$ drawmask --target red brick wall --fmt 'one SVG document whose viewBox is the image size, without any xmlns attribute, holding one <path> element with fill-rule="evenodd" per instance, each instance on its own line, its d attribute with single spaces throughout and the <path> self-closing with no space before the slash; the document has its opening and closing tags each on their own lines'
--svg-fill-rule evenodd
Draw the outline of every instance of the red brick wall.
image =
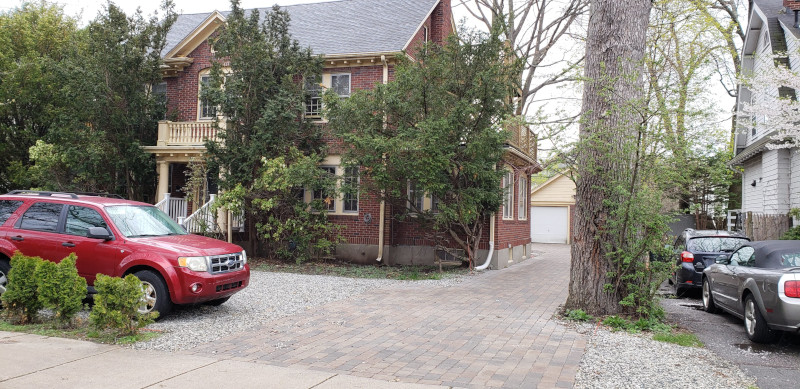
<svg viewBox="0 0 800 389">
<path fill-rule="evenodd" d="M 453 33 L 452 24 L 452 16 L 450 0 L 442 0 L 412 38 L 406 50 L 414 58 L 424 42 L 424 27 L 428 28 L 428 37 L 430 42 L 434 42 L 439 44 L 443 44 L 448 36 Z"/>
<path fill-rule="evenodd" d="M 528 203 L 527 208 L 527 218 L 523 220 L 519 219 L 518 208 L 519 196 L 518 186 L 522 171 L 515 172 L 514 189 L 513 220 L 504 220 L 502 217 L 502 210 L 498 210 L 496 227 L 495 246 L 496 249 L 503 249 L 526 244 L 531 242 L 530 235 L 530 207 Z M 530 193 L 530 176 L 526 175 L 527 189 L 527 193 Z"/>
<path fill-rule="evenodd" d="M 167 117 L 178 121 L 193 121 L 197 120 L 198 96 L 199 89 L 198 85 L 200 72 L 211 67 L 213 58 L 207 41 L 205 41 L 189 54 L 189 57 L 194 59 L 194 62 L 175 77 L 166 78 L 167 86 L 168 112 Z"/>
</svg>

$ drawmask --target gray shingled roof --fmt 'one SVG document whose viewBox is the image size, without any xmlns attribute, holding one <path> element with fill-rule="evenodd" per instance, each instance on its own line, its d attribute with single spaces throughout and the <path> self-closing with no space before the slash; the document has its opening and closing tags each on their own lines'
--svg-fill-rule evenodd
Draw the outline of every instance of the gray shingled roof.
<svg viewBox="0 0 800 389">
<path fill-rule="evenodd" d="M 290 13 L 290 33 L 304 47 L 309 46 L 315 54 L 326 55 L 401 51 L 439 0 L 342 0 L 329 2 L 296 5 L 282 7 Z M 168 53 L 183 39 L 200 25 L 212 12 L 196 14 L 186 14 L 180 15 L 168 34 L 164 54 Z M 262 14 L 271 8 L 259 8 Z M 227 16 L 230 11 L 220 12 Z"/>
</svg>

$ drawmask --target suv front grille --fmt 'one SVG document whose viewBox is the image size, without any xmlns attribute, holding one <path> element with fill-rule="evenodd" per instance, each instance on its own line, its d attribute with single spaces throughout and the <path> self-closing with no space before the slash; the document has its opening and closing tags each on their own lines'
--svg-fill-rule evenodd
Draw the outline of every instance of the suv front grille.
<svg viewBox="0 0 800 389">
<path fill-rule="evenodd" d="M 232 253 L 234 254 L 219 255 L 210 257 L 211 263 L 210 273 L 214 274 L 225 273 L 243 269 L 244 265 L 242 258 L 241 253 Z"/>
</svg>

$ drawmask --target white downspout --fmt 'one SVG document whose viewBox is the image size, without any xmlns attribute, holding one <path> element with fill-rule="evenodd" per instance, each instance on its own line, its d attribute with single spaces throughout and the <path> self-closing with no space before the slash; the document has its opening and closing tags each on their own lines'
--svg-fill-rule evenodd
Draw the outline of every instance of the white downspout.
<svg viewBox="0 0 800 389">
<path fill-rule="evenodd" d="M 477 270 L 483 270 L 487 269 L 491 261 L 493 255 L 494 247 L 495 221 L 495 213 L 492 213 L 490 219 L 489 245 L 489 249 L 485 263 L 473 269 Z"/>
<path fill-rule="evenodd" d="M 383 190 L 382 192 L 382 199 L 380 203 L 379 228 L 378 255 L 376 259 L 377 262 L 381 262 L 382 260 L 384 245 L 385 212 L 385 200 L 383 200 Z M 381 55 L 381 62 L 383 65 L 383 84 L 388 84 L 388 65 L 385 55 Z M 386 125 L 386 118 L 384 118 L 384 128 Z"/>
</svg>

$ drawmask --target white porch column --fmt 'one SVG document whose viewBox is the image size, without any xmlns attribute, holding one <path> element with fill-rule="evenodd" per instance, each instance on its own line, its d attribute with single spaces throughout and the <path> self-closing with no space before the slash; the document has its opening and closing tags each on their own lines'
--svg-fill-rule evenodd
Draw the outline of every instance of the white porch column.
<svg viewBox="0 0 800 389">
<path fill-rule="evenodd" d="M 161 199 L 168 193 L 169 175 L 169 162 L 165 161 L 157 161 L 158 177 L 158 183 L 157 190 L 156 199 Z"/>
</svg>

